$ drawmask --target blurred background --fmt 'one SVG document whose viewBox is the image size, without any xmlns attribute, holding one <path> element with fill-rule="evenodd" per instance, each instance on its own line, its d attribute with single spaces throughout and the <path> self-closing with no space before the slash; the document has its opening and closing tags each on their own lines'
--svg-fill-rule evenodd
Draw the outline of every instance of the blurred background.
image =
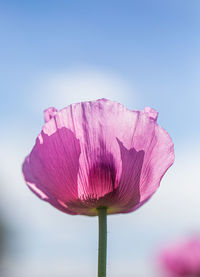
<svg viewBox="0 0 200 277">
<path fill-rule="evenodd" d="M 51 105 L 60 109 L 72 103 L 87 100 L 91 100 L 104 97 L 118 101 L 130 109 L 143 109 L 146 105 L 159 110 L 158 123 L 167 130 L 173 139 L 175 146 L 176 161 L 164 177 L 159 189 L 150 201 L 132 214 L 108 216 L 108 277 L 153 277 L 157 276 L 154 258 L 159 248 L 168 241 L 178 237 L 200 232 L 200 149 L 199 145 L 200 133 L 199 118 L 200 90 L 200 0 L 127 0 L 89 1 L 52 0 L 34 1 L 7 0 L 0 2 L 0 91 L 1 95 L 0 172 L 0 277 L 83 277 L 96 276 L 97 264 L 97 219 L 81 216 L 71 216 L 60 212 L 33 195 L 26 186 L 21 173 L 21 166 L 25 156 L 29 153 L 43 124 L 43 110 Z"/>
</svg>

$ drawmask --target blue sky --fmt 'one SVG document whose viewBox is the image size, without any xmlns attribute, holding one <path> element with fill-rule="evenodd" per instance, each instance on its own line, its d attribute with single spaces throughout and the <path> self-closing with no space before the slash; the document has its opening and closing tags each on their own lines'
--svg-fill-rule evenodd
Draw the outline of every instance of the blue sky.
<svg viewBox="0 0 200 277">
<path fill-rule="evenodd" d="M 200 37 L 199 33 L 200 21 L 200 4 L 199 0 L 127 1 L 50 1 L 9 1 L 0 1 L 0 56 L 1 130 L 1 150 L 5 158 L 1 162 L 2 179 L 6 181 L 2 188 L 3 195 L 2 206 L 3 213 L 11 229 L 18 230 L 21 235 L 21 262 L 26 258 L 28 271 L 36 263 L 42 271 L 34 272 L 33 276 L 49 276 L 49 271 L 44 272 L 37 258 L 38 253 L 34 243 L 39 247 L 45 242 L 46 249 L 55 248 L 64 255 L 66 244 L 71 247 L 71 261 L 78 256 L 81 265 L 83 249 L 89 244 L 85 257 L 86 261 L 86 276 L 90 276 L 87 265 L 96 253 L 96 222 L 84 218 L 61 215 L 34 197 L 25 187 L 20 168 L 24 157 L 30 150 L 43 123 L 42 111 L 50 105 L 55 105 L 61 108 L 73 102 L 104 97 L 119 101 L 130 109 L 142 109 L 147 105 L 159 110 L 159 124 L 166 128 L 175 142 L 176 158 L 176 165 L 166 177 L 166 184 L 149 204 L 134 214 L 112 218 L 110 228 L 110 255 L 113 259 L 110 265 L 110 276 L 119 277 L 132 262 L 131 255 L 137 260 L 139 275 L 148 277 L 142 271 L 144 259 L 159 243 L 179 234 L 193 230 L 200 226 L 196 220 L 193 211 L 199 208 L 196 196 L 200 192 L 197 183 L 198 178 L 199 148 L 200 129 L 199 124 L 200 84 L 199 80 L 200 70 Z M 162 212 L 167 214 L 171 206 L 176 208 L 178 195 L 180 210 L 164 222 Z M 73 234 L 74 230 L 73 226 L 84 229 L 84 241 Z M 63 224 L 66 229 L 68 221 L 71 225 L 66 239 L 59 226 Z M 27 275 L 27 271 L 22 273 L 19 260 L 14 269 L 22 277 Z M 54 256 L 40 249 L 42 259 L 53 259 Z M 122 262 L 121 269 L 114 271 L 114 259 Z M 17 206 L 16 221 L 13 217 L 12 206 L 6 204 L 13 203 Z M 132 244 L 137 244 L 137 253 L 128 245 L 133 236 L 135 239 Z M 62 272 L 51 271 L 52 277 L 63 276 L 67 269 Z M 126 236 L 124 243 L 118 243 L 119 248 L 115 247 L 123 232 Z M 8 255 L 7 263 L 12 263 L 16 258 Z M 79 244 L 81 249 L 78 255 L 71 242 L 73 240 L 75 249 Z M 56 221 L 57 227 L 51 225 L 51 216 Z M 193 202 L 187 210 L 185 203 L 189 200 Z M 76 264 L 70 274 L 76 277 Z M 53 231 L 46 237 L 46 231 L 51 227 Z M 32 237 L 33 244 L 29 244 L 29 233 Z M 126 254 L 130 257 L 127 261 L 123 258 Z M 163 219 L 163 227 L 157 222 Z M 44 221 L 43 225 L 38 224 L 38 215 L 40 222 Z M 122 227 L 122 222 L 128 229 Z M 63 243 L 58 237 L 63 237 Z M 129 230 L 130 219 L 132 223 Z M 35 208 L 37 213 L 32 213 Z M 60 233 L 54 238 L 55 233 Z M 174 222 L 178 222 L 174 228 Z M 168 231 L 164 230 L 168 225 Z"/>
<path fill-rule="evenodd" d="M 1 10 L 0 15 L 1 28 L 0 33 L 2 42 L 0 55 L 1 63 L 1 85 L 5 103 L 2 108 L 6 110 L 8 106 L 23 117 L 27 111 L 28 99 L 23 100 L 24 94 L 29 94 L 25 85 L 36 82 L 37 78 L 47 71 L 59 71 L 79 67 L 95 67 L 104 70 L 110 71 L 119 75 L 136 88 L 145 100 L 137 108 L 147 105 L 153 106 L 162 112 L 163 121 L 168 125 L 168 120 L 173 123 L 175 130 L 171 130 L 177 135 L 183 136 L 184 125 L 187 125 L 188 131 L 194 132 L 199 135 L 199 131 L 195 126 L 195 119 L 198 115 L 198 105 L 200 98 L 198 91 L 199 85 L 199 66 L 200 62 L 199 51 L 200 42 L 199 29 L 199 1 L 171 1 L 166 1 L 23 1 L 1 1 Z M 128 104 L 129 108 L 134 109 L 134 103 Z M 187 115 L 186 110 L 190 110 L 190 116 Z M 19 112 L 18 106 L 22 106 Z M 123 104 L 127 104 L 125 99 Z"/>
</svg>

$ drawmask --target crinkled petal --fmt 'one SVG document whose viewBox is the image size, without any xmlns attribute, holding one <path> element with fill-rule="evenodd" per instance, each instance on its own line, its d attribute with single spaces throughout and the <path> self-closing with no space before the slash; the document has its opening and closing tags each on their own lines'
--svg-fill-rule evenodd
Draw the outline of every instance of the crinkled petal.
<svg viewBox="0 0 200 277">
<path fill-rule="evenodd" d="M 173 143 L 170 137 L 166 131 L 162 128 L 153 120 L 151 120 L 151 117 L 146 117 L 141 111 L 138 115 L 138 118 L 132 142 L 132 147 L 137 150 L 142 149 L 144 152 L 144 158 L 141 172 L 140 177 L 140 189 L 139 187 L 140 195 L 140 202 L 136 206 L 134 205 L 125 211 L 123 212 L 130 212 L 138 208 L 148 200 L 158 188 L 161 180 L 163 176 L 169 167 L 173 164 L 174 160 L 174 150 Z"/>
<path fill-rule="evenodd" d="M 149 107 L 145 107 L 144 110 L 144 111 L 149 117 L 150 118 L 156 121 L 158 117 L 158 112 L 154 109 Z"/>
<path fill-rule="evenodd" d="M 77 185 L 77 179 L 79 167 L 80 146 L 78 139 L 74 136 L 73 132 L 66 128 L 62 128 L 58 129 L 54 120 L 50 121 L 46 124 L 50 131 L 47 135 L 43 130 L 38 137 L 35 145 L 32 151 L 23 164 L 23 173 L 26 181 L 31 190 L 35 192 L 38 196 L 51 203 L 57 204 L 58 199 L 64 202 L 70 201 L 78 198 Z"/>
<path fill-rule="evenodd" d="M 56 108 L 52 107 L 49 108 L 44 111 L 44 118 L 45 122 L 47 122 L 54 117 L 58 110 Z"/>
</svg>

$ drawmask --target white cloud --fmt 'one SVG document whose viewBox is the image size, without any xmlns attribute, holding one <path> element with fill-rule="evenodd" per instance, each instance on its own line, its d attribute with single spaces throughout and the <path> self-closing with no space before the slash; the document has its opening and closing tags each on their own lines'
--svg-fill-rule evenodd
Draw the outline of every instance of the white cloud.
<svg viewBox="0 0 200 277">
<path fill-rule="evenodd" d="M 166 178 L 164 177 L 160 188 L 155 197 L 157 202 L 157 206 L 161 208 L 155 211 L 155 215 L 159 215 L 159 222 L 163 224 L 161 228 L 163 228 L 167 223 L 171 225 L 167 227 L 173 231 L 175 229 L 181 231 L 185 230 L 187 232 L 197 229 L 200 231 L 200 223 L 198 219 L 199 215 L 200 207 L 200 203 L 199 199 L 200 195 L 200 173 L 199 169 L 200 163 L 200 152 L 198 147 L 199 143 L 194 141 L 193 142 L 189 142 L 177 147 L 175 163 L 167 174 Z"/>
<path fill-rule="evenodd" d="M 33 107 L 41 110 L 50 106 L 54 106 L 60 109 L 72 103 L 84 101 L 93 100 L 101 98 L 106 98 L 117 101 L 121 102 L 123 104 L 127 103 L 132 102 L 132 108 L 135 109 L 138 102 L 138 96 L 134 90 L 130 87 L 128 83 L 119 76 L 110 72 L 102 71 L 98 70 L 95 68 L 76 68 L 78 69 L 73 69 L 62 72 L 56 72 L 45 74 L 37 84 L 37 82 L 32 92 L 33 96 L 32 103 Z"/>
</svg>

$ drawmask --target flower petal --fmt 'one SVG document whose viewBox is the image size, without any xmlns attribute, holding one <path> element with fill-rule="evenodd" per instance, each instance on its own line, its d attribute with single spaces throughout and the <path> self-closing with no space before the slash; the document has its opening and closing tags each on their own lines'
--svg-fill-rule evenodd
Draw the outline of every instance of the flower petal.
<svg viewBox="0 0 200 277">
<path fill-rule="evenodd" d="M 176 276 L 200 276 L 200 237 L 198 236 L 193 236 L 195 237 L 188 238 L 178 241 L 173 244 L 169 245 L 161 250 L 158 257 L 158 261 L 161 266 L 165 272 L 171 275 Z"/>
<path fill-rule="evenodd" d="M 65 202 L 73 199 L 77 199 L 78 195 L 77 188 L 77 178 L 79 167 L 80 146 L 78 141 L 74 135 L 69 129 L 65 128 L 57 129 L 54 119 L 46 123 L 46 128 L 51 129 L 52 134 L 48 135 L 43 130 L 38 137 L 35 145 L 31 153 L 25 161 L 23 165 L 23 173 L 26 181 L 30 188 L 39 196 L 45 200 L 51 202 L 53 198 L 55 203 L 58 199 Z"/>
<path fill-rule="evenodd" d="M 146 107 L 145 106 L 144 111 L 149 117 L 150 118 L 156 121 L 158 117 L 158 112 L 152 108 L 148 107 Z"/>
<path fill-rule="evenodd" d="M 44 118 L 45 122 L 47 122 L 52 118 L 53 118 L 56 113 L 57 113 L 57 109 L 53 107 L 51 107 L 47 109 L 44 111 Z"/>
<path fill-rule="evenodd" d="M 140 201 L 137 205 L 133 205 L 128 209 L 124 212 L 130 212 L 141 206 L 143 204 L 150 198 L 157 189 L 164 174 L 167 170 L 174 162 L 174 154 L 173 143 L 167 132 L 162 128 L 153 120 L 145 115 L 145 113 L 141 112 L 138 114 L 138 118 L 132 140 L 132 146 L 136 151 L 140 150 L 144 151 L 144 158 L 140 175 L 140 182 L 139 186 L 140 196 Z M 132 193 L 128 194 L 134 199 L 135 197 Z M 126 186 L 125 182 L 124 184 L 125 188 Z"/>
</svg>

